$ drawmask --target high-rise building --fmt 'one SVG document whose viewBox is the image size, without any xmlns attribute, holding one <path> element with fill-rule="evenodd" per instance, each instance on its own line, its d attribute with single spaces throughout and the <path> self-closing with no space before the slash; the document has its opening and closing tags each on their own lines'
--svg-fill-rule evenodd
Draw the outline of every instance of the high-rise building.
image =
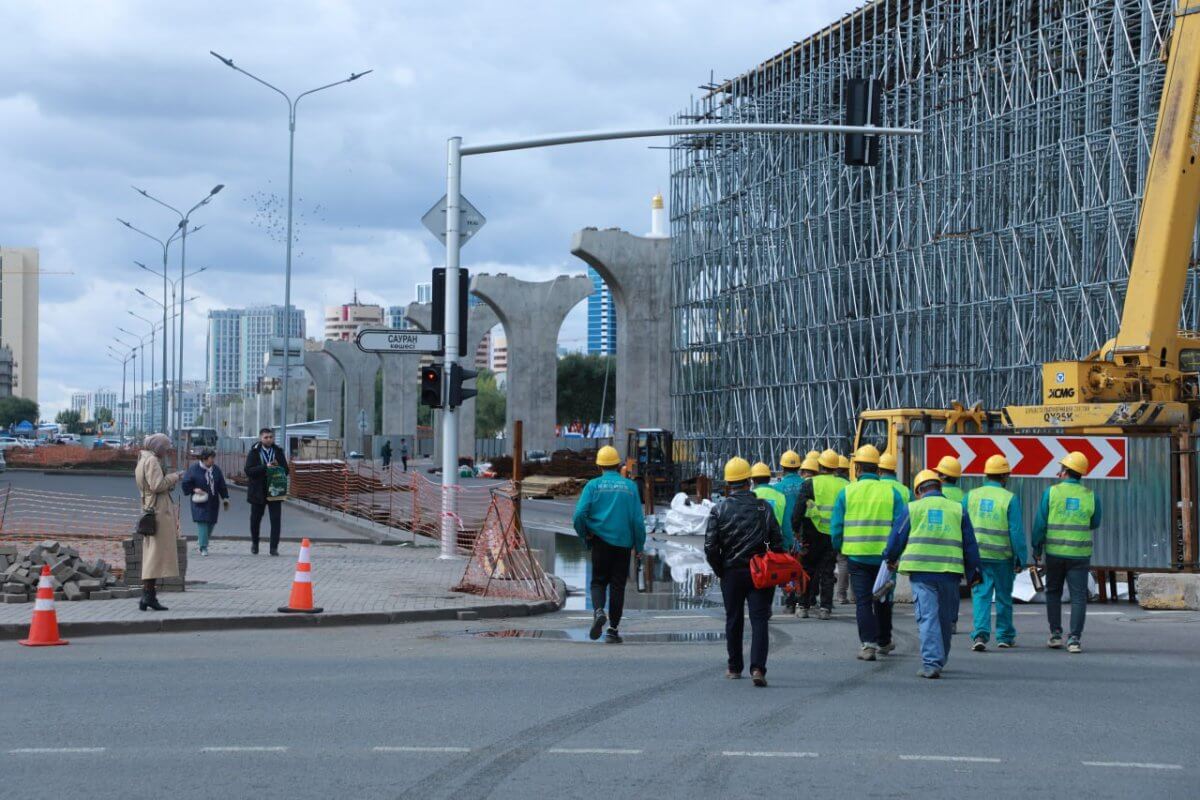
<svg viewBox="0 0 1200 800">
<path fill-rule="evenodd" d="M 431 303 L 433 296 L 433 287 L 432 282 L 416 283 L 416 303 Z"/>
<path fill-rule="evenodd" d="M 265 371 L 265 360 L 270 350 L 271 339 L 281 337 L 303 338 L 305 334 L 305 321 L 303 311 L 292 307 L 289 314 L 285 314 L 283 307 L 278 305 L 267 305 L 247 308 L 241 314 L 239 332 L 239 376 L 242 391 L 255 391 Z"/>
<path fill-rule="evenodd" d="M 13 394 L 36 402 L 38 397 L 38 372 L 39 268 L 39 251 L 35 248 L 12 248 L 0 247 L 0 345 L 11 349 L 13 356 Z"/>
<path fill-rule="evenodd" d="M 191 380 L 185 380 L 182 385 L 182 390 L 180 394 L 180 405 L 183 427 L 191 427 L 196 424 L 196 420 L 203 410 L 205 405 L 205 397 L 207 386 L 205 381 Z"/>
<path fill-rule="evenodd" d="M 386 319 L 387 327 L 397 330 L 409 330 L 412 326 L 405 316 L 405 306 L 389 306 L 386 310 Z"/>
<path fill-rule="evenodd" d="M 502 331 L 500 334 L 492 338 L 489 357 L 489 369 L 494 373 L 506 373 L 507 369 L 507 341 Z"/>
<path fill-rule="evenodd" d="M 588 274 L 593 283 L 594 291 L 587 299 L 588 331 L 587 353 L 595 355 L 612 355 L 616 353 L 616 324 L 615 307 L 610 289 L 597 271 L 589 267 Z"/>
<path fill-rule="evenodd" d="M 117 390 L 101 388 L 95 391 L 91 397 L 91 417 L 95 419 L 99 410 L 103 408 L 108 410 L 114 419 L 117 417 L 120 398 Z"/>
<path fill-rule="evenodd" d="M 491 331 L 488 331 L 480 341 L 476 351 L 474 364 L 476 369 L 490 369 L 492 345 L 492 340 Z"/>
<path fill-rule="evenodd" d="M 79 414 L 81 422 L 90 420 L 90 398 L 88 393 L 84 392 L 76 392 L 71 394 L 71 410 Z"/>
<path fill-rule="evenodd" d="M 351 303 L 338 306 L 327 306 L 325 312 L 325 339 L 348 341 L 352 340 L 361 328 L 384 327 L 384 311 L 380 305 L 359 304 L 356 292 Z"/>
<path fill-rule="evenodd" d="M 230 396 L 239 393 L 243 386 L 240 361 L 241 323 L 243 309 L 221 309 L 208 311 L 206 351 L 206 376 L 210 397 Z"/>
</svg>

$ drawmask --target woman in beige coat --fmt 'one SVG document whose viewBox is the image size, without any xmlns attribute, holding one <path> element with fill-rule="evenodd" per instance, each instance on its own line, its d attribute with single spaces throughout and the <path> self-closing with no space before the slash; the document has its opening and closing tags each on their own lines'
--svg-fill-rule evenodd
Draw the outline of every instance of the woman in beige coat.
<svg viewBox="0 0 1200 800">
<path fill-rule="evenodd" d="M 135 470 L 135 481 L 141 496 L 142 510 L 155 510 L 157 535 L 143 538 L 142 578 L 144 587 L 138 609 L 168 610 L 157 600 L 156 583 L 157 578 L 175 577 L 179 575 L 177 547 L 179 533 L 175 502 L 172 496 L 172 490 L 183 476 L 182 472 L 165 473 L 161 459 L 171 448 L 171 440 L 164 434 L 158 433 L 146 437 Z"/>
</svg>

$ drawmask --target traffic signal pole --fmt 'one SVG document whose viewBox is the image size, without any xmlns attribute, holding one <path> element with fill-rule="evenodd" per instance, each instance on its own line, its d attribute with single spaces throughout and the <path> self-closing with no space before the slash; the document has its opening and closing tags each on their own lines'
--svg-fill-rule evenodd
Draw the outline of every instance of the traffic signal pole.
<svg viewBox="0 0 1200 800">
<path fill-rule="evenodd" d="M 457 534 L 460 524 L 457 508 L 459 486 L 458 469 L 458 410 L 448 404 L 449 381 L 445 379 L 450 366 L 458 357 L 459 339 L 465 332 L 459 330 L 460 213 L 461 207 L 461 137 L 451 137 L 448 142 L 446 229 L 446 269 L 444 299 L 444 364 L 442 384 L 442 502 L 440 559 L 452 559 L 456 556 Z"/>
</svg>

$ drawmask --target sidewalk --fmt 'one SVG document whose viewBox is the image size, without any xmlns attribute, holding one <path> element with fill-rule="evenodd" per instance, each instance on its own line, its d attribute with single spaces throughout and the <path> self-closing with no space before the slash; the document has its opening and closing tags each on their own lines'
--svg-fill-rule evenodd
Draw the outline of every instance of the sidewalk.
<svg viewBox="0 0 1200 800">
<path fill-rule="evenodd" d="M 266 556 L 265 542 L 260 555 L 251 556 L 246 542 L 215 541 L 210 544 L 210 555 L 202 558 L 190 542 L 186 593 L 160 593 L 160 601 L 171 610 L 164 612 L 139 612 L 136 599 L 66 602 L 55 603 L 63 638 L 121 633 L 396 623 L 463 618 L 525 616 L 556 611 L 561 603 L 492 599 L 450 591 L 462 575 L 467 560 L 440 561 L 437 547 L 385 546 L 313 541 L 312 556 L 315 605 L 326 609 L 319 615 L 277 613 L 277 607 L 287 604 L 299 546 L 284 542 L 279 557 Z M 0 605 L 0 639 L 24 638 L 32 615 L 33 603 Z"/>
</svg>

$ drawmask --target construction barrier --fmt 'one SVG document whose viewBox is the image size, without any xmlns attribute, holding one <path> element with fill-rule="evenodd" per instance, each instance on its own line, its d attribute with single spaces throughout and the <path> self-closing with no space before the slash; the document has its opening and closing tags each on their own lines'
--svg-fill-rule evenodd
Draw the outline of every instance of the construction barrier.
<svg viewBox="0 0 1200 800">
<path fill-rule="evenodd" d="M 4 486 L 0 488 L 0 543 L 15 545 L 25 551 L 40 541 L 52 540 L 74 547 L 85 560 L 101 559 L 108 563 L 114 574 L 123 575 L 125 563 L 122 541 L 132 536 L 141 512 L 137 498 L 81 495 Z M 130 492 L 135 492 L 130 480 Z"/>
<path fill-rule="evenodd" d="M 5 461 L 11 468 L 45 469 L 100 469 L 132 472 L 138 459 L 138 450 L 133 448 L 106 448 L 95 449 L 77 446 L 76 445 L 41 445 L 33 448 L 13 447 L 5 451 Z"/>
<path fill-rule="evenodd" d="M 462 580 L 453 590 L 489 597 L 501 597 L 535 601 L 540 600 L 559 601 L 557 587 L 545 572 L 530 549 L 515 511 L 513 500 L 509 495 L 492 491 L 487 512 L 476 538 Z"/>
</svg>

